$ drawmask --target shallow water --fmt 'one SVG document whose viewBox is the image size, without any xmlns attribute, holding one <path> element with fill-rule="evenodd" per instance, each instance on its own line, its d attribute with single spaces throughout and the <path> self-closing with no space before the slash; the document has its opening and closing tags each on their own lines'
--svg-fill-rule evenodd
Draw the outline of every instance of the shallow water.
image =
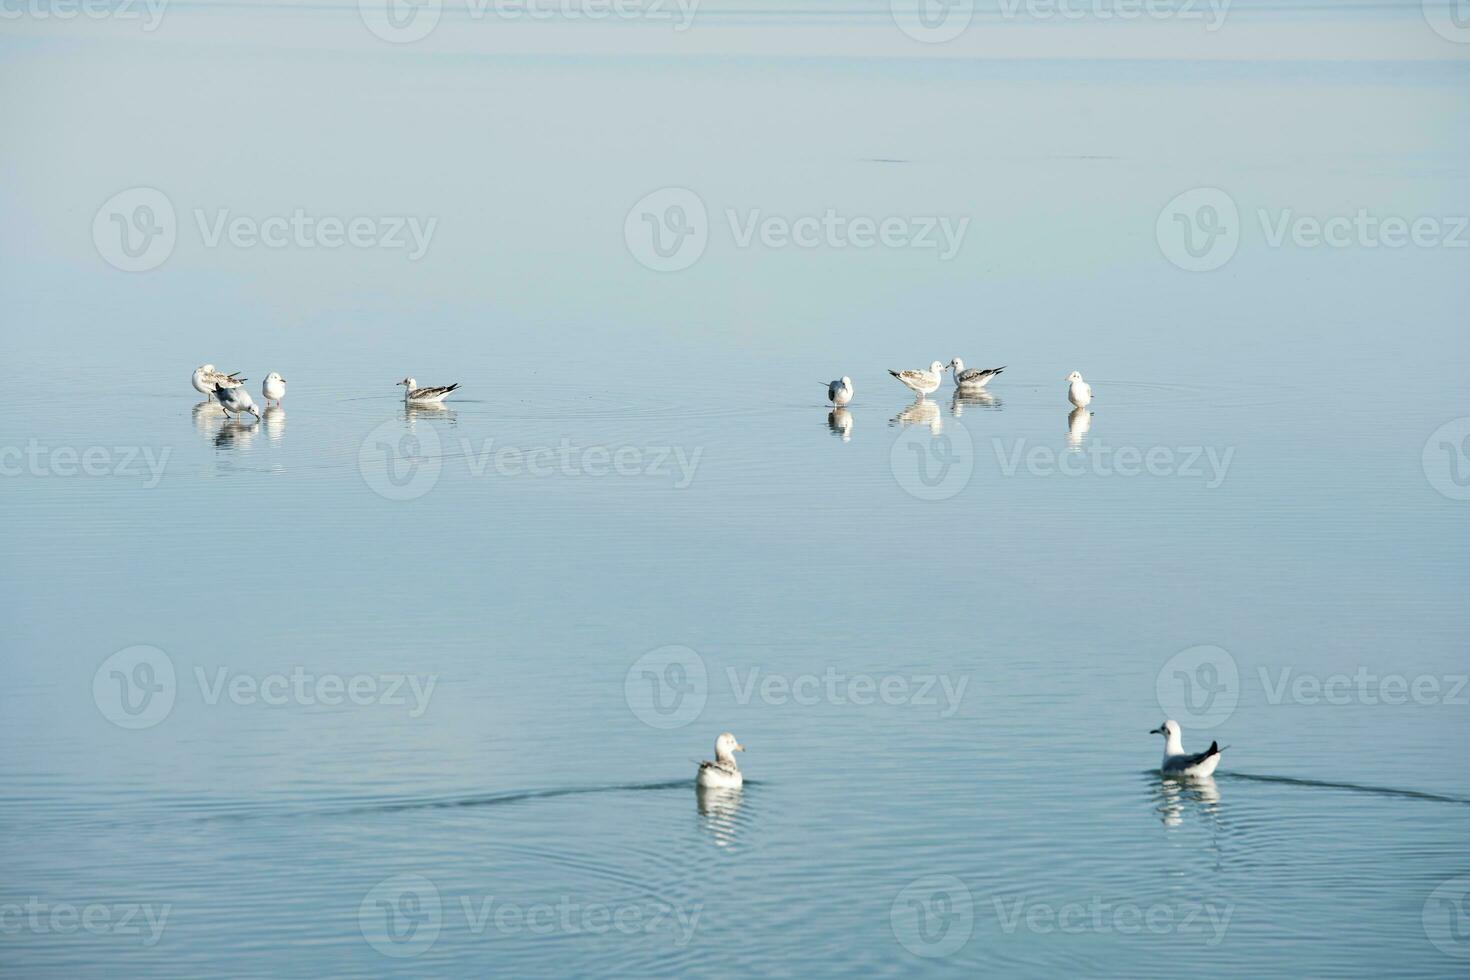
<svg viewBox="0 0 1470 980">
<path fill-rule="evenodd" d="M 1408 10 L 1245 15 L 1219 30 L 1220 60 L 1193 64 L 1131 54 L 1148 29 L 1011 25 L 1031 54 L 1000 62 L 941 56 L 854 12 L 828 49 L 765 14 L 752 36 L 693 29 L 694 58 L 627 24 L 619 35 L 464 33 L 450 17 L 420 46 L 377 42 L 350 11 L 179 7 L 147 37 L 112 24 L 14 22 L 0 64 L 6 91 L 0 187 L 4 460 L 4 683 L 0 685 L 0 963 L 17 975 L 485 975 L 1000 972 L 1044 975 L 1177 973 L 1447 976 L 1465 968 L 1470 814 L 1465 627 L 1466 248 L 1271 245 L 1281 214 L 1452 218 L 1470 213 L 1466 56 Z M 969 218 L 959 250 L 740 245 L 739 230 L 760 217 L 821 217 L 829 207 L 845 217 Z M 221 209 L 257 222 L 301 208 L 317 217 L 436 218 L 428 250 L 208 244 Z M 98 205 L 134 185 L 161 190 L 177 213 L 177 243 L 157 269 L 120 272 L 90 234 Z M 688 269 L 652 272 L 624 236 L 633 203 L 664 186 L 692 189 L 708 212 L 708 246 Z M 1223 188 L 1241 213 L 1239 250 L 1219 270 L 1192 273 L 1171 264 L 1160 209 L 1194 187 Z M 290 382 L 284 405 L 259 421 L 229 422 L 186 384 L 201 360 Z M 1008 365 L 989 396 L 912 398 L 884 372 L 959 355 L 974 367 Z M 1213 784 L 1160 780 L 1154 728 L 1167 712 L 1184 722 L 1187 747 L 1228 746 Z M 722 729 L 741 737 L 748 783 L 738 796 L 695 794 L 693 770 Z M 393 383 L 411 371 L 421 384 L 463 383 L 443 410 L 405 408 Z M 1095 387 L 1091 416 L 1071 413 L 1061 378 L 1078 368 Z M 858 391 L 845 416 L 829 412 L 820 384 L 846 372 Z M 519 40 L 556 58 L 505 57 Z M 1391 61 L 1343 57 L 1381 42 Z"/>
</svg>

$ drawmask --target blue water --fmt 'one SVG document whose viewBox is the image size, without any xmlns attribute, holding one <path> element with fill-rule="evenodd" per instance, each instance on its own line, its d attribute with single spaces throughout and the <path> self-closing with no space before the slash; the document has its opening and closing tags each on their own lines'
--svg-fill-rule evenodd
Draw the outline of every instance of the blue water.
<svg viewBox="0 0 1470 980">
<path fill-rule="evenodd" d="M 978 26 L 948 45 L 918 43 L 868 11 L 835 15 L 828 35 L 769 11 L 742 25 L 508 25 L 448 16 L 420 43 L 380 41 L 351 8 L 178 6 L 152 32 L 122 21 L 10 19 L 0 31 L 0 284 L 5 546 L 0 552 L 0 968 L 11 976 L 351 976 L 879 974 L 1455 976 L 1470 958 L 1470 771 L 1459 759 L 1467 734 L 1467 255 L 1455 218 L 1470 214 L 1470 50 L 1433 32 L 1418 7 L 1247 11 L 1205 38 L 1173 24 L 1008 24 L 997 60 Z M 821 219 L 829 209 L 845 220 L 966 223 L 955 250 L 740 237 L 766 219 Z M 1240 240 L 1218 268 L 1191 272 L 1166 207 L 1195 187 L 1225 193 Z M 131 273 L 106 202 L 135 187 L 163 195 L 174 214 L 163 259 Z M 229 420 L 187 384 L 202 361 L 259 381 L 278 370 L 289 394 L 260 420 Z M 666 234 L 698 226 L 706 246 L 686 269 L 653 271 L 636 202 L 665 187 L 693 193 L 706 213 L 649 211 Z M 985 397 L 956 397 L 949 382 L 919 406 L 885 371 L 953 358 L 1006 369 Z M 1399 247 L 1271 235 L 1362 210 L 1438 236 Z M 314 221 L 368 218 L 369 245 L 259 244 L 248 231 L 299 211 Z M 1178 717 L 1189 749 L 1227 747 L 1212 782 L 1161 780 L 1155 726 Z M 693 773 L 725 729 L 745 743 L 739 794 L 696 794 Z M 441 410 L 404 407 L 396 381 L 462 385 Z M 429 233 L 422 255 L 376 242 L 412 217 Z M 165 227 L 156 198 L 133 198 L 120 230 Z M 1091 414 L 1072 414 L 1062 378 L 1075 368 L 1095 387 Z M 1220 212 L 1198 212 L 1190 246 L 1214 262 Z M 847 373 L 858 391 L 846 414 L 829 412 L 821 384 Z"/>
</svg>

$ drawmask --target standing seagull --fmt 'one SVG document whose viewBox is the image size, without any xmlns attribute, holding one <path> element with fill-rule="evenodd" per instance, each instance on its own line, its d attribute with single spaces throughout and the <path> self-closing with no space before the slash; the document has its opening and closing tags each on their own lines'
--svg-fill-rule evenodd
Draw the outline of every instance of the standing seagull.
<svg viewBox="0 0 1470 980">
<path fill-rule="evenodd" d="M 744 752 L 744 747 L 738 743 L 732 734 L 725 732 L 718 736 L 715 745 L 715 761 L 701 761 L 696 785 L 706 788 L 735 789 L 743 786 L 743 777 L 735 761 L 733 753 L 737 751 Z"/>
<path fill-rule="evenodd" d="M 1069 382 L 1068 396 L 1071 403 L 1078 408 L 1086 407 L 1092 399 L 1092 387 L 1084 381 L 1079 371 L 1072 371 L 1065 380 Z"/>
<path fill-rule="evenodd" d="M 1167 738 L 1160 770 L 1166 775 L 1198 777 L 1207 777 L 1213 774 L 1220 760 L 1222 750 L 1214 740 L 1205 752 L 1191 755 L 1184 752 L 1181 736 L 1181 729 L 1176 721 L 1166 720 L 1159 728 L 1152 730 L 1149 734 L 1162 734 Z"/>
<path fill-rule="evenodd" d="M 206 401 L 212 399 L 216 384 L 230 387 L 243 383 L 246 379 L 238 377 L 239 371 L 228 375 L 218 372 L 212 364 L 204 364 L 194 370 L 191 381 L 194 388 L 199 392 L 206 395 Z"/>
<path fill-rule="evenodd" d="M 271 372 L 264 381 L 262 387 L 262 394 L 267 403 L 274 400 L 278 407 L 286 392 L 286 380 L 275 372 Z"/>
<path fill-rule="evenodd" d="M 228 419 L 230 411 L 242 416 L 246 411 L 260 419 L 260 413 L 247 390 L 242 384 L 231 387 L 216 385 L 214 391 Z"/>
<path fill-rule="evenodd" d="M 417 387 L 416 379 L 408 377 L 397 383 L 406 387 L 405 400 L 411 402 L 439 402 L 444 400 L 448 395 L 459 387 L 458 383 L 440 387 Z"/>
<path fill-rule="evenodd" d="M 927 394 L 937 390 L 941 382 L 944 365 L 937 360 L 932 362 L 928 370 L 920 369 L 897 371 L 889 370 L 890 374 L 916 393 L 921 400 Z"/>
<path fill-rule="evenodd" d="M 854 390 L 850 377 L 844 376 L 827 384 L 829 401 L 835 406 L 840 408 L 847 405 L 853 396 Z"/>
<path fill-rule="evenodd" d="M 952 359 L 949 367 L 953 369 L 954 379 L 958 388 L 977 389 L 982 388 L 998 375 L 1005 370 L 1005 366 L 988 369 L 966 369 L 962 360 L 957 357 Z"/>
</svg>

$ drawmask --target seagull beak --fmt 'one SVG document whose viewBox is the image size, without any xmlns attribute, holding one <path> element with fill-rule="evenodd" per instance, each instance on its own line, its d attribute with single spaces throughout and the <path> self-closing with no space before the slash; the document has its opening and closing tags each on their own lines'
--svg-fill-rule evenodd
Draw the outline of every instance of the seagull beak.
<svg viewBox="0 0 1470 980">
<path fill-rule="evenodd" d="M 738 744 L 734 747 L 736 751 L 741 751 L 741 752 L 745 751 L 745 747 L 741 744 Z"/>
<path fill-rule="evenodd" d="M 1149 734 L 1163 734 L 1162 728 L 1157 728 L 1150 731 Z"/>
</svg>

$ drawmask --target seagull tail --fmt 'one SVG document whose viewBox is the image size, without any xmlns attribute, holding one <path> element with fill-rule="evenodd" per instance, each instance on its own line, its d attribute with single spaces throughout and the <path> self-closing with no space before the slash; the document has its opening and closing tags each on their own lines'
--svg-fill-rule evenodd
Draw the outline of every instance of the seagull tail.
<svg viewBox="0 0 1470 980">
<path fill-rule="evenodd" d="M 889 369 L 888 373 L 896 378 L 900 378 L 900 372 Z"/>
<path fill-rule="evenodd" d="M 1213 741 L 1209 749 L 1206 753 L 1206 758 L 1220 754 L 1222 750 L 1219 746 L 1217 741 Z"/>
</svg>

